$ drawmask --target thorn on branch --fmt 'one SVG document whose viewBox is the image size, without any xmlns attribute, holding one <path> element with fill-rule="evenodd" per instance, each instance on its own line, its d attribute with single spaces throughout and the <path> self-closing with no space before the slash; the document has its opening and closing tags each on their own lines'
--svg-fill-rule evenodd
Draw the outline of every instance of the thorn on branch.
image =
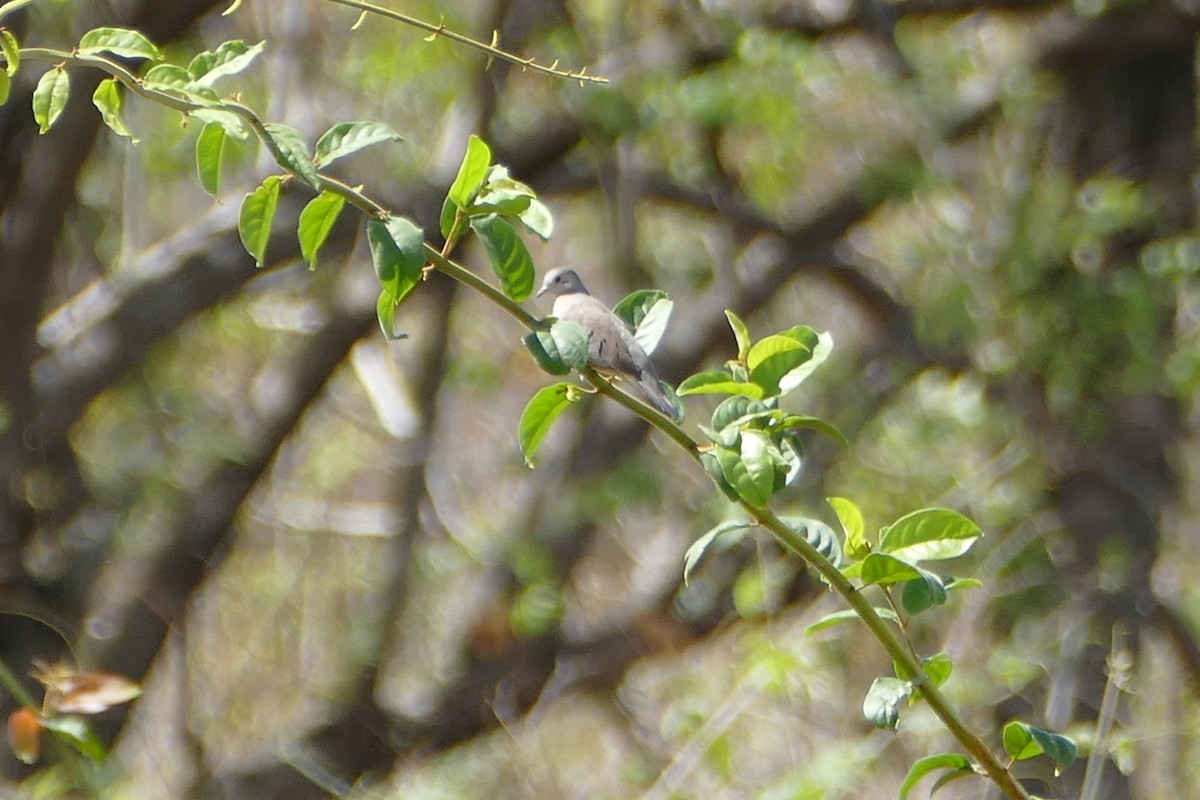
<svg viewBox="0 0 1200 800">
<path fill-rule="evenodd" d="M 428 36 L 423 39 L 427 42 L 433 42 L 445 29 L 444 19 L 442 19 L 435 30 Z"/>
</svg>

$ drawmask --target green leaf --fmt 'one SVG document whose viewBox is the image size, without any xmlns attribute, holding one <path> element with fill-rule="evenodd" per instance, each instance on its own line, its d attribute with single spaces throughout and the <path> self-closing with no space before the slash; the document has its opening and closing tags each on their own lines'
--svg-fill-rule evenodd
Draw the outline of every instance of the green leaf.
<svg viewBox="0 0 1200 800">
<path fill-rule="evenodd" d="M 398 304 L 420 282 L 425 261 L 424 241 L 421 229 L 403 217 L 389 216 L 383 219 L 371 219 L 367 226 L 368 241 L 373 263 L 381 288 L 390 294 L 394 302 Z"/>
<path fill-rule="evenodd" d="M 623 320 L 631 330 L 636 330 L 656 303 L 667 298 L 666 292 L 659 289 L 644 289 L 632 292 L 618 303 L 613 309 L 613 313 Z"/>
<path fill-rule="evenodd" d="M 228 136 L 240 141 L 248 138 L 250 132 L 245 123 L 237 114 L 227 110 L 212 108 L 202 108 L 191 111 L 190 116 L 206 124 L 216 124 L 223 128 Z"/>
<path fill-rule="evenodd" d="M 904 585 L 902 593 L 902 604 L 911 616 L 930 608 L 944 604 L 948 598 L 944 584 L 938 576 L 917 568 L 922 574 L 920 578 L 908 581 Z"/>
<path fill-rule="evenodd" d="M 921 578 L 921 571 L 915 566 L 889 555 L 878 553 L 872 553 L 864 558 L 861 564 L 860 577 L 864 585 L 877 584 L 883 585 Z"/>
<path fill-rule="evenodd" d="M 7 76 L 12 77 L 16 75 L 20 65 L 20 50 L 19 43 L 15 35 L 9 30 L 0 28 L 0 52 L 4 57 L 6 61 L 6 67 L 5 71 Z"/>
<path fill-rule="evenodd" d="M 320 180 L 302 135 L 293 127 L 277 123 L 265 123 L 264 128 L 278 149 L 276 160 L 281 166 L 299 176 L 314 188 L 320 189 Z"/>
<path fill-rule="evenodd" d="M 323 245 L 343 208 L 346 201 L 342 196 L 325 189 L 305 205 L 299 216 L 297 232 L 302 254 L 312 269 L 316 269 L 319 249 Z"/>
<path fill-rule="evenodd" d="M 799 534 L 823 556 L 831 562 L 834 566 L 838 566 L 842 560 L 842 551 L 841 544 L 836 534 L 830 526 L 819 520 L 804 517 L 792 516 L 787 516 L 780 518 L 788 527 Z"/>
<path fill-rule="evenodd" d="M 552 375 L 565 375 L 571 371 L 571 367 L 565 363 L 549 330 L 530 332 L 523 337 L 522 341 L 541 369 Z"/>
<path fill-rule="evenodd" d="M 100 82 L 92 96 L 93 103 L 100 113 L 105 124 L 116 134 L 130 138 L 135 144 L 139 141 L 134 137 L 122 121 L 120 115 L 122 100 L 117 80 L 113 77 Z"/>
<path fill-rule="evenodd" d="M 69 76 L 65 70 L 53 68 L 42 75 L 37 84 L 32 98 L 34 117 L 39 126 L 39 133 L 43 134 L 49 131 L 61 114 L 69 98 Z"/>
<path fill-rule="evenodd" d="M 680 396 L 694 394 L 720 394 L 743 395 L 756 399 L 760 399 L 764 396 L 762 388 L 756 384 L 739 382 L 728 373 L 721 371 L 706 371 L 690 376 L 679 385 L 677 392 Z"/>
<path fill-rule="evenodd" d="M 106 754 L 103 743 L 87 724 L 82 717 L 75 715 L 58 715 L 39 718 L 44 727 L 58 734 L 59 738 L 65 741 L 85 757 L 94 763 L 98 763 L 103 760 Z"/>
<path fill-rule="evenodd" d="M 711 452 L 700 452 L 699 457 L 702 467 L 726 497 L 733 502 L 737 502 L 741 499 L 736 491 L 725 478 L 719 459 Z"/>
<path fill-rule="evenodd" d="M 232 40 L 223 43 L 214 50 L 201 52 L 193 58 L 187 67 L 187 71 L 192 81 L 201 86 L 212 86 L 219 78 L 241 72 L 249 66 L 255 58 L 262 53 L 265 47 L 265 40 L 253 46 L 247 46 L 243 40 Z"/>
<path fill-rule="evenodd" d="M 948 592 L 959 589 L 968 588 L 980 588 L 984 584 L 979 579 L 971 578 L 954 578 L 947 579 L 945 588 Z"/>
<path fill-rule="evenodd" d="M 262 267 L 279 198 L 281 181 L 277 176 L 268 176 L 259 187 L 244 197 L 240 210 L 238 227 L 240 239 L 248 253 L 254 258 L 257 267 Z"/>
<path fill-rule="evenodd" d="M 466 211 L 470 206 L 488 174 L 491 158 L 491 151 L 487 144 L 477 135 L 472 134 L 469 138 L 465 154 L 457 175 L 448 193 L 450 200 L 459 208 Z"/>
<path fill-rule="evenodd" d="M 554 225 L 553 216 L 548 208 L 539 199 L 531 198 L 528 206 L 518 215 L 520 220 L 526 228 L 544 242 L 549 240 L 553 232 Z"/>
<path fill-rule="evenodd" d="M 735 520 L 721 523 L 713 527 L 691 545 L 685 553 L 683 578 L 686 585 L 692 571 L 708 547 L 717 539 L 730 539 L 729 534 L 735 531 L 743 531 L 754 523 L 742 520 Z"/>
<path fill-rule="evenodd" d="M 1066 767 L 1071 765 L 1077 757 L 1077 747 L 1074 741 L 1065 736 L 1032 726 L 1019 721 L 1011 721 L 1003 727 L 1002 739 L 1006 753 L 1015 760 L 1023 760 L 1045 754 L 1053 760 L 1058 767 Z"/>
<path fill-rule="evenodd" d="M 456 236 L 461 233 L 465 221 L 461 214 L 460 210 L 452 201 L 448 195 L 444 200 L 439 219 L 439 228 L 444 240 L 449 241 L 452 235 Z"/>
<path fill-rule="evenodd" d="M 840 430 L 830 423 L 816 417 L 805 415 L 787 415 L 780 424 L 782 428 L 808 428 L 816 430 L 835 440 L 844 447 L 848 449 L 850 445 L 849 441 Z"/>
<path fill-rule="evenodd" d="M 481 218 L 471 218 L 470 225 L 483 244 L 494 272 L 500 280 L 501 286 L 506 295 L 518 303 L 532 295 L 535 281 L 535 268 L 531 257 L 524 243 L 512 225 L 496 215 L 488 215 Z"/>
<path fill-rule="evenodd" d="M 891 554 L 904 561 L 915 562 L 953 558 L 964 554 L 982 534 L 979 526 L 954 510 L 939 508 L 917 510 L 905 516 L 880 531 L 880 552 Z"/>
<path fill-rule="evenodd" d="M 78 52 L 85 54 L 105 52 L 124 58 L 139 58 L 157 61 L 162 60 L 162 52 L 143 34 L 134 30 L 111 27 L 101 27 L 89 31 L 83 35 L 77 48 Z"/>
<path fill-rule="evenodd" d="M 491 165 L 480 189 L 467 211 L 470 216 L 482 216 L 493 213 L 516 218 L 527 209 L 536 195 L 530 186 L 510 178 L 507 168 L 500 165 Z"/>
<path fill-rule="evenodd" d="M 219 193 L 221 168 L 223 161 L 224 147 L 227 134 L 225 128 L 218 123 L 208 123 L 201 130 L 196 142 L 196 159 L 198 178 L 205 191 L 214 197 Z"/>
<path fill-rule="evenodd" d="M 948 652 L 943 651 L 921 661 L 925 672 L 934 686 L 942 686 L 951 675 L 953 668 L 953 662 Z"/>
<path fill-rule="evenodd" d="M 806 627 L 804 633 L 807 635 L 827 629 L 848 621 L 860 619 L 858 615 L 853 609 L 844 609 L 827 615 Z M 874 610 L 879 617 L 887 620 L 894 621 L 898 619 L 896 613 L 889 608 L 883 607 L 875 607 Z"/>
<path fill-rule="evenodd" d="M 737 492 L 740 497 L 753 506 L 762 507 L 768 502 L 773 492 L 775 464 L 769 453 L 767 437 L 759 432 L 748 431 L 743 434 L 739 452 L 725 447 L 717 447 L 715 453 L 725 479 Z"/>
<path fill-rule="evenodd" d="M 580 324 L 567 320 L 556 320 L 551 327 L 550 332 L 551 337 L 564 364 L 575 370 L 582 371 L 588 365 L 588 333 Z"/>
<path fill-rule="evenodd" d="M 959 773 L 964 775 L 976 774 L 967 756 L 955 753 L 945 753 L 925 757 L 920 759 L 913 764 L 901 785 L 899 791 L 899 800 L 907 800 L 910 792 L 921 779 L 935 770 L 951 770 L 952 774 Z"/>
<path fill-rule="evenodd" d="M 734 395 L 723 400 L 714 410 L 711 420 L 712 427 L 717 431 L 722 431 L 732 426 L 739 426 L 753 420 L 769 416 L 772 412 L 765 404 L 751 397 L 740 395 Z"/>
<path fill-rule="evenodd" d="M 11 80 L 7 72 L 0 71 L 0 106 L 6 103 L 9 96 L 11 84 Z"/>
<path fill-rule="evenodd" d="M 837 497 L 831 497 L 826 500 L 836 513 L 845 533 L 844 551 L 851 559 L 858 560 L 863 558 L 870 553 L 870 546 L 865 539 L 865 524 L 861 512 L 855 504 L 847 498 Z"/>
<path fill-rule="evenodd" d="M 142 77 L 143 84 L 150 88 L 171 89 L 186 95 L 192 83 L 191 77 L 184 68 L 171 64 L 158 64 L 148 70 Z"/>
<path fill-rule="evenodd" d="M 780 394 L 786 394 L 794 390 L 828 358 L 833 348 L 833 340 L 829 332 L 815 334 L 817 340 L 811 346 L 811 355 L 806 361 L 783 376 L 779 381 Z M 804 330 L 810 331 L 812 330 L 804 327 Z M 805 342 L 809 341 L 806 336 Z"/>
<path fill-rule="evenodd" d="M 665 332 L 673 307 L 673 302 L 668 299 L 664 298 L 657 301 L 648 311 L 634 330 L 634 337 L 648 355 L 653 354 Z"/>
<path fill-rule="evenodd" d="M 752 341 L 747 327 L 743 321 L 731 310 L 725 310 L 725 314 L 733 331 L 738 349 L 738 361 L 745 362 L 751 347 Z"/>
<path fill-rule="evenodd" d="M 754 344 L 747 355 L 746 364 L 750 371 L 750 380 L 761 387 L 765 396 L 774 396 L 780 393 L 780 380 L 794 369 L 810 358 L 812 354 L 811 350 L 803 343 L 791 337 L 782 335 L 769 335 Z"/>
<path fill-rule="evenodd" d="M 578 387 L 570 383 L 560 382 L 543 388 L 534 394 L 523 410 L 518 427 L 518 440 L 526 463 L 530 468 L 534 467 L 537 448 L 557 417 L 577 399 L 580 391 Z"/>
<path fill-rule="evenodd" d="M 408 334 L 398 333 L 395 328 L 395 313 L 399 303 L 388 289 L 381 289 L 376 305 L 377 319 L 384 337 L 389 341 L 406 338 Z"/>
<path fill-rule="evenodd" d="M 898 724 L 899 714 L 899 705 L 907 699 L 912 691 L 912 684 L 908 681 L 890 677 L 879 677 L 873 682 L 864 700 L 862 710 L 867 720 L 877 728 L 894 730 Z"/>
<path fill-rule="evenodd" d="M 370 121 L 358 121 L 356 122 L 344 122 L 333 126 L 317 141 L 315 149 L 315 159 L 317 166 L 322 167 L 338 159 L 349 155 L 374 144 L 390 141 L 402 142 L 402 137 L 389 125 L 382 122 Z"/>
</svg>

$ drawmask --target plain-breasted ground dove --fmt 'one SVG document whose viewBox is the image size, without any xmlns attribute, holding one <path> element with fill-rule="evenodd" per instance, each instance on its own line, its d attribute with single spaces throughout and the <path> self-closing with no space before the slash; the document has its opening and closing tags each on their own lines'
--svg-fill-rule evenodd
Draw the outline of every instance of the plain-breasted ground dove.
<svg viewBox="0 0 1200 800">
<path fill-rule="evenodd" d="M 677 418 L 678 412 L 660 384 L 660 380 L 647 354 L 624 322 L 597 299 L 589 294 L 578 275 L 572 269 L 560 268 L 547 273 L 537 296 L 550 295 L 555 297 L 551 314 L 558 319 L 576 322 L 588 333 L 588 363 L 600 373 L 608 376 L 619 375 L 634 380 L 651 405 L 670 418 Z"/>
</svg>

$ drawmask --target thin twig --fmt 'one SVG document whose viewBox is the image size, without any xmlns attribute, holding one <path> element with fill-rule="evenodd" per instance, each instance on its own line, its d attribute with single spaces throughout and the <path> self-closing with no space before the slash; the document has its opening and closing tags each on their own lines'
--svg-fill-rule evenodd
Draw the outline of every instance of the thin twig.
<svg viewBox="0 0 1200 800">
<path fill-rule="evenodd" d="M 329 0 L 329 2 L 384 16 L 431 33 L 430 38 L 443 37 L 486 53 L 489 59 L 500 59 L 514 64 L 524 69 L 529 69 L 556 77 L 577 80 L 582 84 L 586 82 L 601 84 L 608 84 L 610 79 L 600 76 L 586 74 L 586 67 L 575 70 L 561 70 L 556 68 L 556 64 L 548 66 L 539 64 L 532 58 L 524 58 L 496 47 L 496 39 L 490 44 L 469 37 L 447 29 L 443 23 L 433 24 L 391 9 L 360 0 Z"/>
</svg>

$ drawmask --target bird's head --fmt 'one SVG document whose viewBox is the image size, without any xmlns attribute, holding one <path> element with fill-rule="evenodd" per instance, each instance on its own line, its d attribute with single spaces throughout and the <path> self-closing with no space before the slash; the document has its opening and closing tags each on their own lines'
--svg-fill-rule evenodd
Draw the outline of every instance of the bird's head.
<svg viewBox="0 0 1200 800">
<path fill-rule="evenodd" d="M 536 294 L 537 298 L 547 294 L 555 297 L 568 294 L 578 293 L 587 294 L 587 291 L 578 275 L 572 270 L 568 268 L 558 268 L 547 273 L 541 287 Z"/>
</svg>

